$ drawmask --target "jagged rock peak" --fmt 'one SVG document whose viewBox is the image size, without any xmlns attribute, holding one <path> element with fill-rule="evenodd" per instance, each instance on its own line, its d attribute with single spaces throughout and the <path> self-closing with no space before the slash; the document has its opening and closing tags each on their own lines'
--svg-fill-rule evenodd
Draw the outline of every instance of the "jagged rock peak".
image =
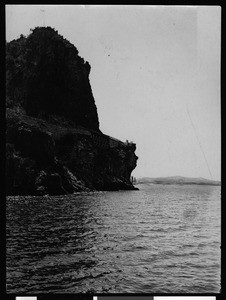
<svg viewBox="0 0 226 300">
<path fill-rule="evenodd" d="M 54 116 L 59 116 L 71 121 L 74 126 L 80 126 L 99 131 L 99 124 L 97 111 L 89 80 L 90 67 L 89 63 L 79 56 L 77 48 L 62 36 L 58 34 L 58 31 L 50 27 L 35 27 L 27 37 L 21 35 L 19 39 L 14 40 L 6 44 L 6 67 L 7 71 L 6 82 L 7 107 L 12 108 L 16 106 L 21 107 L 27 115 L 41 118 L 48 119 Z"/>
</svg>

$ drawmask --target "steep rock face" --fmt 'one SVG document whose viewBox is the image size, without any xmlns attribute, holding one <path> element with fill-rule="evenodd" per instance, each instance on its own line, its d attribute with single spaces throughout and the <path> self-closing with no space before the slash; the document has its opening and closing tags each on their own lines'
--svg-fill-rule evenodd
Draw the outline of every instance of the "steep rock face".
<svg viewBox="0 0 226 300">
<path fill-rule="evenodd" d="M 45 28 L 36 27 L 33 31 L 26 39 L 22 35 L 20 39 L 12 41 L 6 45 L 7 89 L 7 103 L 12 106 L 16 104 L 22 106 L 28 115 L 47 119 L 52 115 L 60 115 L 71 121 L 76 126 L 80 125 L 95 130 L 99 130 L 99 124 L 97 112 L 89 81 L 90 65 L 79 56 L 77 48 L 61 36 L 53 29 L 49 27 Z"/>
<path fill-rule="evenodd" d="M 96 189 L 105 190 L 132 189 L 134 189 L 130 181 L 130 177 L 132 170 L 136 167 L 137 157 L 134 152 L 135 152 L 135 144 L 128 145 L 124 145 L 119 143 L 116 147 L 108 149 L 100 150 L 95 158 L 96 159 L 95 163 L 94 180 Z"/>
<path fill-rule="evenodd" d="M 90 69 L 89 64 L 79 57 L 77 49 L 51 28 L 36 28 L 27 38 L 22 37 L 7 44 L 7 80 L 6 84 L 7 108 L 6 118 L 7 122 L 6 139 L 6 189 L 7 195 L 42 195 L 47 193 L 54 195 L 93 190 L 106 190 L 135 189 L 130 180 L 131 171 L 136 167 L 137 158 L 135 154 L 136 144 L 122 142 L 112 138 L 100 132 L 97 112 L 88 78 Z"/>
</svg>

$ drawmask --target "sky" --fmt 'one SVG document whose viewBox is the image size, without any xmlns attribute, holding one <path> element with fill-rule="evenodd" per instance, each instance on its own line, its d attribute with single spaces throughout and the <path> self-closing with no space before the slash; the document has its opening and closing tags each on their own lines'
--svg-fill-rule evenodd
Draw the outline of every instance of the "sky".
<svg viewBox="0 0 226 300">
<path fill-rule="evenodd" d="M 80 56 L 91 64 L 90 81 L 98 112 L 101 132 L 124 141 L 128 140 L 136 143 L 137 166 L 132 175 L 136 177 L 155 177 L 176 176 L 199 177 L 217 180 L 221 180 L 221 106 L 220 89 L 221 23 L 221 6 L 142 6 L 122 5 L 116 6 L 102 5 L 6 5 L 6 40 L 10 41 L 17 38 L 22 34 L 27 35 L 37 26 L 50 26 L 54 28 L 77 48 Z"/>
</svg>

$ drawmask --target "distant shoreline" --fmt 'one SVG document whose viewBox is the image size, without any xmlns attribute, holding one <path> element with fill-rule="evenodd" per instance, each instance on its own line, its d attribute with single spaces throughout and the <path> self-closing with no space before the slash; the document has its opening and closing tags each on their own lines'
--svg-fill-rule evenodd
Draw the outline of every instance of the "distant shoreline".
<svg viewBox="0 0 226 300">
<path fill-rule="evenodd" d="M 208 186 L 206 185 L 211 186 L 221 186 L 221 184 L 214 184 L 208 183 L 210 184 L 200 183 L 165 183 L 149 182 L 139 182 L 135 184 L 135 186 L 138 185 L 143 184 L 158 185 L 182 185 L 180 186 L 185 185 L 204 185 Z"/>
<path fill-rule="evenodd" d="M 217 186 L 221 186 L 221 182 L 219 181 L 211 180 L 203 178 L 192 178 L 177 176 L 173 176 L 175 177 L 165 177 L 151 178 L 147 177 L 139 178 L 137 179 L 136 184 L 152 184 L 171 185 L 206 185 Z"/>
</svg>

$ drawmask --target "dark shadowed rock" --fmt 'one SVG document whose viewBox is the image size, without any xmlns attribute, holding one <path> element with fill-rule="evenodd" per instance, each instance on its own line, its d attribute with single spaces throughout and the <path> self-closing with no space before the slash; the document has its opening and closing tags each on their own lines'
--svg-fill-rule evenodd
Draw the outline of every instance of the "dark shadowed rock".
<svg viewBox="0 0 226 300">
<path fill-rule="evenodd" d="M 7 122 L 6 135 L 7 142 L 6 155 L 6 182 L 8 195 L 42 195 L 47 194 L 54 195 L 93 190 L 131 190 L 135 189 L 130 180 L 131 173 L 136 166 L 137 158 L 135 154 L 136 146 L 132 143 L 123 143 L 100 132 L 97 111 L 89 81 L 90 65 L 78 55 L 78 50 L 69 42 L 57 33 L 53 28 L 35 28 L 28 37 L 22 37 L 6 44 L 6 57 L 7 79 L 6 99 L 7 109 L 6 118 Z"/>
<path fill-rule="evenodd" d="M 22 106 L 28 115 L 46 119 L 50 118 L 51 115 L 59 115 L 71 120 L 74 125 L 78 125 L 95 130 L 99 130 L 99 124 L 97 111 L 89 80 L 90 64 L 78 55 L 78 51 L 75 46 L 65 39 L 56 31 L 50 27 L 36 27 L 28 37 L 22 37 L 6 44 L 7 90 L 7 104 L 12 106 L 16 104 Z"/>
</svg>

